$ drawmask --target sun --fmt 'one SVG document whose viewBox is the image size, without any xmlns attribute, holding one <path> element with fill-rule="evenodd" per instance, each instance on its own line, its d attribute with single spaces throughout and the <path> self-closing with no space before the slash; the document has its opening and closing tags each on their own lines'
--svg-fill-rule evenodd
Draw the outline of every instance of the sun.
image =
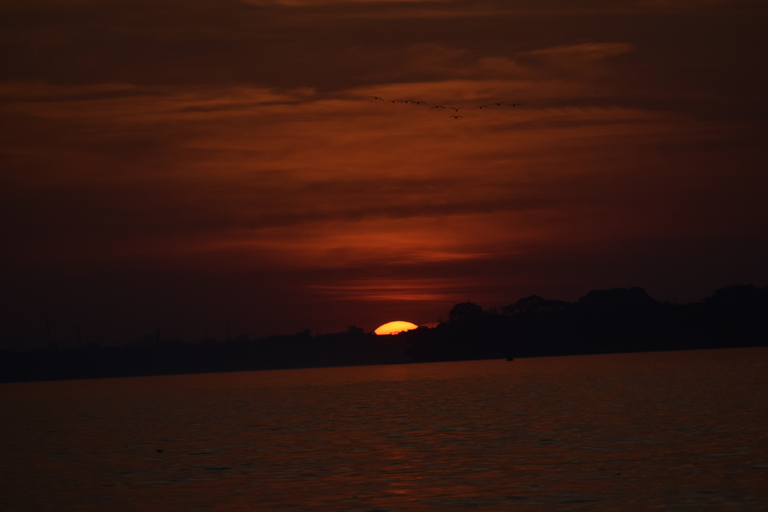
<svg viewBox="0 0 768 512">
<path fill-rule="evenodd" d="M 418 328 L 418 326 L 410 322 L 404 321 L 393 321 L 384 324 L 378 327 L 374 332 L 378 335 L 389 335 L 411 330 Z"/>
</svg>

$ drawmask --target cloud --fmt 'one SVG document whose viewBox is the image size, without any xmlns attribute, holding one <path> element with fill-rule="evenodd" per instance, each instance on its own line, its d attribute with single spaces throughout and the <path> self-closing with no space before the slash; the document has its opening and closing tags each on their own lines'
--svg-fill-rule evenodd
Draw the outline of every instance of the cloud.
<svg viewBox="0 0 768 512">
<path fill-rule="evenodd" d="M 302 265 L 329 265 L 381 258 L 414 263 L 481 257 L 489 252 L 509 250 L 496 245 L 483 248 L 482 239 L 507 240 L 506 230 L 523 218 L 547 218 L 559 211 L 574 211 L 599 199 L 604 185 L 597 186 L 611 167 L 599 158 L 623 151 L 641 152 L 644 144 L 703 136 L 684 120 L 666 114 L 616 108 L 530 108 L 468 112 L 460 123 L 429 109 L 376 102 L 364 95 L 371 90 L 355 89 L 340 99 L 317 98 L 311 91 L 280 92 L 258 88 L 232 87 L 188 89 L 156 88 L 144 95 L 83 98 L 85 92 L 67 87 L 6 104 L 5 111 L 18 119 L 16 134 L 2 145 L 5 168 L 17 170 L 6 177 L 7 204 L 18 213 L 7 232 L 30 242 L 57 245 L 68 239 L 80 241 L 68 248 L 96 254 L 179 253 L 254 252 L 273 262 L 299 261 Z M 441 100 L 479 101 L 510 86 L 504 81 L 452 81 L 391 86 L 389 94 L 425 93 Z M 437 226 L 450 222 L 452 232 L 467 232 L 461 239 L 451 239 Z M 39 150 L 40 126 L 53 126 L 44 137 L 45 152 Z M 502 230 L 486 232 L 469 227 L 476 221 Z M 517 226 L 517 237 L 529 230 Z M 535 229 L 552 234 L 539 223 Z"/>
<path fill-rule="evenodd" d="M 561 61 L 565 60 L 570 61 L 576 60 L 585 61 L 592 61 L 599 60 L 624 54 L 632 51 L 635 49 L 634 45 L 627 43 L 579 43 L 581 44 L 568 45 L 545 48 L 528 52 L 531 55 L 546 59 L 551 59 L 557 61 Z"/>
<path fill-rule="evenodd" d="M 16 102 L 34 102 L 74 100 L 93 100 L 147 93 L 134 84 L 124 83 L 99 83 L 80 85 L 56 85 L 40 81 L 33 82 L 15 81 L 0 82 L 0 93 L 5 103 Z"/>
<path fill-rule="evenodd" d="M 415 3 L 419 4 L 440 3 L 451 3 L 452 0 L 240 0 L 246 3 L 261 6 L 303 7 L 315 7 L 342 4 L 360 4 L 371 5 L 394 4 Z"/>
<path fill-rule="evenodd" d="M 400 278 L 367 278 L 342 281 L 334 284 L 310 285 L 306 288 L 313 293 L 324 297 L 328 300 L 337 301 L 408 302 L 452 304 L 456 302 L 456 297 L 463 295 L 477 286 L 476 280 L 458 277 L 452 279 L 440 278 L 413 278 L 405 276 Z"/>
<path fill-rule="evenodd" d="M 637 3 L 639 7 L 654 10 L 671 10 L 698 9 L 706 7 L 733 4 L 745 4 L 744 0 L 639 0 Z"/>
</svg>

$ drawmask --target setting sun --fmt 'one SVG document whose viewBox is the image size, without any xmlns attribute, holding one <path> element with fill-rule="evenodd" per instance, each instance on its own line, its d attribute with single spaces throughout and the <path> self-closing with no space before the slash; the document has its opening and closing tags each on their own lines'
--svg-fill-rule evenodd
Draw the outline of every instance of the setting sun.
<svg viewBox="0 0 768 512">
<path fill-rule="evenodd" d="M 378 335 L 389 335 L 411 330 L 418 328 L 418 326 L 410 322 L 404 321 L 393 321 L 384 324 L 378 327 L 374 332 Z"/>
</svg>

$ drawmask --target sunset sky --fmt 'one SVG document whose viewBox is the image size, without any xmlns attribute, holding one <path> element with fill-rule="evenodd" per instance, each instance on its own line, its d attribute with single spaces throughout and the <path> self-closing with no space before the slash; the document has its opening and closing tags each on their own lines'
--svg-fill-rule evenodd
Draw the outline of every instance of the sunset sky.
<svg viewBox="0 0 768 512">
<path fill-rule="evenodd" d="M 696 0 L 0 0 L 0 177 L 2 252 L 0 349 L 44 346 L 47 331 L 64 346 L 86 343 L 125 344 L 160 329 L 162 336 L 197 341 L 207 334 L 223 340 L 228 318 L 232 336 L 336 332 L 354 324 L 369 331 L 390 320 L 434 324 L 456 303 L 470 299 L 486 308 L 505 305 L 531 294 L 574 301 L 591 289 L 640 286 L 658 300 L 692 302 L 730 284 L 768 285 L 768 9 L 764 1 Z M 434 105 L 462 107 L 457 113 Z"/>
</svg>

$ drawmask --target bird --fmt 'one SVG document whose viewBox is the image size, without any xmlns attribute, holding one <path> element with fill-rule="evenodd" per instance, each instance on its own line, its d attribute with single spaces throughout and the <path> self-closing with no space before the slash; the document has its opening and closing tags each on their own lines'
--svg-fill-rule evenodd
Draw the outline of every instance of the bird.
<svg viewBox="0 0 768 512">
<path fill-rule="evenodd" d="M 368 96 L 376 101 L 382 101 L 394 104 L 400 103 L 405 104 L 413 104 L 418 106 L 425 105 L 430 110 L 440 109 L 447 110 L 451 110 L 455 113 L 457 113 L 461 110 L 472 108 L 473 109 L 487 109 L 505 107 L 516 107 L 522 105 L 519 103 L 508 103 L 500 101 L 496 101 L 481 105 L 477 105 L 472 107 L 468 106 L 449 106 L 438 104 L 432 104 L 429 102 L 421 100 L 409 99 L 385 99 L 379 96 Z M 451 115 L 450 117 L 457 120 L 465 116 L 457 115 Z"/>
</svg>

